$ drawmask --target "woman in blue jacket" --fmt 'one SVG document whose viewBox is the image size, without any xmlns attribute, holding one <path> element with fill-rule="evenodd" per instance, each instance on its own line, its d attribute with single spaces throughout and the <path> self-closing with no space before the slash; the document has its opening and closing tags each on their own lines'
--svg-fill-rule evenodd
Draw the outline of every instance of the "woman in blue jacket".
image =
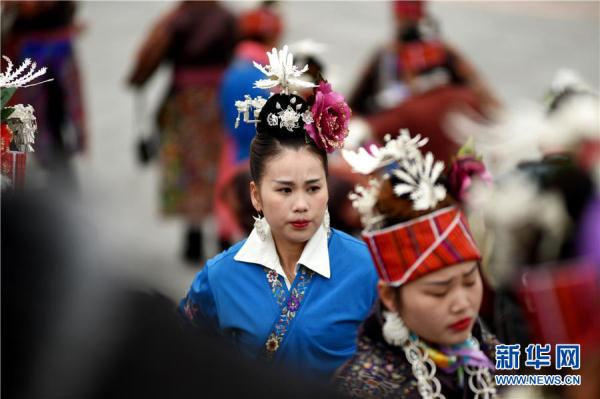
<svg viewBox="0 0 600 399">
<path fill-rule="evenodd" d="M 298 78 L 303 73 L 291 61 L 292 56 L 285 47 L 269 54 L 270 66 L 256 66 L 270 79 L 258 80 L 254 86 L 270 89 L 279 84 L 281 91 L 266 100 L 258 98 L 235 102 L 245 121 L 256 123 L 257 132 L 250 149 L 250 165 L 252 180 L 250 187 L 252 203 L 259 215 L 250 236 L 209 261 L 195 278 L 187 295 L 181 302 L 180 309 L 185 316 L 196 324 L 213 329 L 231 338 L 241 351 L 275 365 L 282 365 L 310 377 L 327 380 L 338 367 L 354 353 L 358 325 L 365 319 L 375 300 L 377 279 L 368 250 L 363 243 L 340 231 L 330 228 L 328 218 L 327 153 L 342 146 L 348 131 L 347 127 L 350 111 L 342 96 L 332 91 L 329 84 L 320 81 L 319 87 Z M 316 87 L 308 102 L 290 91 L 307 86 Z"/>
</svg>

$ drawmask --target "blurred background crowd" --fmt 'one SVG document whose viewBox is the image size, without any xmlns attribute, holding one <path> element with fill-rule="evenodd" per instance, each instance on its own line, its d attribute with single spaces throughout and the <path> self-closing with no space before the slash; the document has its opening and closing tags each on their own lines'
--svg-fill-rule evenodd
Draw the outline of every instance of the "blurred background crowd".
<svg viewBox="0 0 600 399">
<path fill-rule="evenodd" d="M 37 342 L 54 334 L 54 350 L 65 344 L 41 319 L 37 302 L 65 304 L 56 292 L 75 294 L 79 305 L 61 312 L 70 327 L 98 312 L 100 320 L 132 320 L 128 308 L 110 313 L 112 302 L 96 308 L 105 289 L 124 288 L 112 299 L 134 305 L 133 313 L 159 310 L 152 320 L 141 316 L 129 325 L 151 329 L 170 321 L 169 301 L 179 300 L 203 262 L 250 232 L 253 213 L 249 198 L 248 148 L 255 127 L 244 124 L 236 129 L 234 102 L 246 94 L 261 95 L 261 90 L 250 87 L 261 75 L 251 62 L 266 64 L 265 51 L 287 44 L 313 80 L 321 74 L 344 94 L 353 111 L 349 147 L 379 142 L 403 128 L 430 138 L 427 150 L 447 162 L 469 138 L 494 178 L 494 189 L 473 199 L 473 228 L 487 254 L 485 262 L 489 296 L 481 313 L 503 342 L 588 342 L 593 353 L 592 372 L 598 371 L 600 319 L 586 316 L 598 312 L 600 259 L 597 247 L 600 240 L 600 108 L 597 103 L 600 84 L 600 8 L 597 2 L 136 2 L 2 2 L 2 53 L 18 64 L 27 57 L 48 68 L 49 83 L 18 90 L 12 102 L 34 105 L 38 128 L 33 154 L 27 160 L 26 197 L 2 198 L 2 326 L 13 320 L 24 331 L 43 331 L 27 338 Z M 338 155 L 330 156 L 331 226 L 359 235 L 360 222 L 347 197 L 358 179 Z M 147 356 L 134 331 L 102 331 L 105 341 L 119 335 L 132 350 L 122 358 L 101 359 L 98 349 L 84 355 L 123 366 Z M 96 394 L 128 395 L 109 390 L 125 386 L 116 374 L 83 370 L 87 379 L 102 375 Z M 32 392 L 50 385 L 39 370 L 29 370 L 13 378 L 15 393 L 22 393 L 19 378 L 38 378 Z M 150 336 L 150 343 L 173 339 L 197 341 L 177 330 Z M 53 363 L 48 348 L 41 344 L 30 351 L 44 368 Z M 145 286 L 165 294 L 139 298 L 127 289 Z M 20 332 L 2 330 L 3 346 Z M 56 365 L 66 374 L 79 362 Z M 90 326 L 73 334 L 96 336 Z M 540 313 L 557 315 L 551 322 L 535 316 Z M 194 378 L 184 374 L 167 376 L 174 381 Z M 554 292 L 560 300 L 552 304 L 545 299 Z M 188 359 L 186 366 L 211 368 Z M 180 348 L 156 356 L 178 356 Z M 560 333 L 548 327 L 548 323 L 562 325 Z M 590 390 L 578 397 L 598 397 Z M 6 271 L 9 265 L 19 266 L 17 272 Z"/>
</svg>

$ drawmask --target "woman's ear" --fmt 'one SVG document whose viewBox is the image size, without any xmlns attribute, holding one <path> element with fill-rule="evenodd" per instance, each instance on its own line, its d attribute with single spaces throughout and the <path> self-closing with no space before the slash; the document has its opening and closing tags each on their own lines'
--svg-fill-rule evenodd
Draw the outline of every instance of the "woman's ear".
<svg viewBox="0 0 600 399">
<path fill-rule="evenodd" d="M 254 181 L 250 181 L 250 193 L 251 201 L 253 206 L 257 212 L 261 212 L 262 211 L 262 207 L 260 199 L 260 195 L 259 190 L 257 185 Z"/>
<path fill-rule="evenodd" d="M 396 287 L 392 287 L 390 286 L 382 280 L 379 280 L 377 286 L 378 293 L 381 301 L 386 308 L 391 311 L 397 313 L 399 312 L 397 301 Z"/>
</svg>

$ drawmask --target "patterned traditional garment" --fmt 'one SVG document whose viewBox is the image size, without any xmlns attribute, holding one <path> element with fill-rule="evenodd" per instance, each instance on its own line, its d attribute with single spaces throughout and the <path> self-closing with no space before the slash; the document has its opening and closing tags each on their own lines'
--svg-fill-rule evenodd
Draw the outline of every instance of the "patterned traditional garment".
<svg viewBox="0 0 600 399">
<path fill-rule="evenodd" d="M 338 389 L 352 397 L 380 399 L 387 398 L 421 398 L 417 386 L 417 381 L 412 372 L 411 365 L 406 358 L 402 348 L 389 345 L 384 340 L 382 334 L 382 324 L 380 312 L 376 311 L 370 315 L 362 327 L 358 342 L 357 354 L 341 367 L 337 372 L 334 378 L 334 383 Z M 442 394 L 447 398 L 473 398 L 473 393 L 467 388 L 462 388 L 459 384 L 459 378 L 457 373 L 447 374 L 438 368 L 436 375 L 442 386 Z M 473 336 L 479 341 L 481 350 L 495 363 L 495 345 L 499 344 L 496 338 L 476 323 L 473 330 Z"/>
<path fill-rule="evenodd" d="M 187 296 L 181 301 L 180 311 L 189 320 L 202 327 L 207 327 L 231 338 L 239 350 L 253 358 L 266 360 L 276 367 L 284 366 L 305 377 L 327 381 L 338 367 L 355 353 L 358 327 L 367 315 L 376 299 L 376 274 L 365 245 L 351 236 L 332 228 L 330 238 L 321 226 L 307 244 L 298 262 L 299 266 L 294 281 L 289 283 L 276 269 L 279 263 L 272 240 L 260 241 L 254 229 L 248 239 L 237 244 L 208 262 L 195 279 Z"/>
<path fill-rule="evenodd" d="M 223 72 L 231 57 L 235 41 L 235 18 L 227 9 L 217 2 L 184 2 L 179 3 L 159 20 L 145 40 L 129 78 L 129 83 L 136 88 L 144 86 L 161 64 L 169 64 L 172 68 L 171 84 L 158 113 L 158 122 L 161 138 L 162 183 L 161 188 L 163 213 L 168 216 L 182 216 L 192 223 L 198 223 L 213 210 L 214 190 L 224 134 L 218 102 L 218 90 Z"/>
<path fill-rule="evenodd" d="M 25 90 L 18 90 L 11 100 L 11 104 L 30 104 L 34 108 L 38 127 L 35 143 L 35 159 L 46 168 L 53 168 L 64 164 L 73 154 L 86 149 L 88 138 L 80 73 L 75 46 L 76 32 L 72 25 L 74 12 L 74 6 L 69 2 L 57 2 L 31 21 L 21 16 L 8 38 L 6 53 L 19 62 L 27 58 L 48 68 L 46 76 L 53 80 L 44 84 L 29 87 Z M 43 22 L 48 19 L 55 19 L 49 23 Z"/>
<path fill-rule="evenodd" d="M 214 190 L 223 137 L 220 112 L 217 99 L 219 87 L 215 86 L 195 87 L 180 89 L 168 97 L 159 116 L 159 124 L 162 132 L 161 143 L 162 183 L 161 187 L 162 201 L 162 210 L 165 215 L 183 215 L 199 221 L 213 210 Z"/>
</svg>

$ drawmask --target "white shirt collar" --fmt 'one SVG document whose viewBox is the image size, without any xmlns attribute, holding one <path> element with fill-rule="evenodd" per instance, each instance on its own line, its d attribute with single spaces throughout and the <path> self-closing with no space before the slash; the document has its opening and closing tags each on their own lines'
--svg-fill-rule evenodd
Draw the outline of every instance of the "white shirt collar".
<svg viewBox="0 0 600 399">
<path fill-rule="evenodd" d="M 266 240 L 262 241 L 259 237 L 255 229 L 253 229 L 247 240 L 237 253 L 234 258 L 237 261 L 252 263 L 264 266 L 275 271 L 284 277 L 288 288 L 292 285 L 288 280 L 282 268 L 270 230 L 268 231 Z M 327 234 L 323 226 L 319 226 L 314 235 L 309 239 L 298 261 L 298 263 L 317 273 L 326 278 L 330 278 L 330 269 Z"/>
</svg>

